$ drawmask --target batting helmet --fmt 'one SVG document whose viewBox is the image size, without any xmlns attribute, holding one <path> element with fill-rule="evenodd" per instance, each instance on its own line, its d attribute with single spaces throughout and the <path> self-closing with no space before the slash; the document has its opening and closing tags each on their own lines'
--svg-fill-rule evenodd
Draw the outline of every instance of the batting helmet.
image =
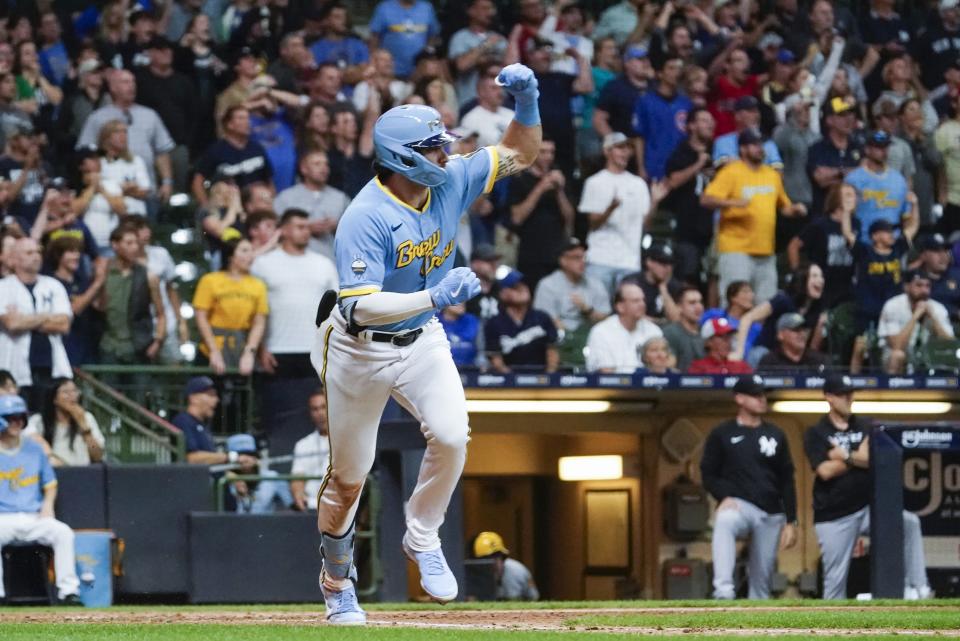
<svg viewBox="0 0 960 641">
<path fill-rule="evenodd" d="M 25 418 L 28 413 L 27 405 L 21 397 L 16 395 L 2 395 L 0 398 L 0 431 L 4 431 L 8 426 L 7 417 L 17 415 L 21 415 Z"/>
<path fill-rule="evenodd" d="M 420 151 L 432 148 L 441 147 L 457 140 L 458 136 L 448 131 L 443 123 L 440 113 L 434 108 L 424 105 L 409 104 L 392 108 L 378 118 L 374 128 L 374 144 L 377 162 L 381 165 L 399 174 L 416 183 L 429 187 L 435 187 L 443 184 L 446 179 L 446 170 L 427 159 Z"/>
<path fill-rule="evenodd" d="M 474 541 L 473 551 L 475 557 L 480 558 L 492 555 L 498 553 L 509 555 L 509 550 L 505 547 L 503 539 L 498 533 L 489 531 L 479 533 Z"/>
</svg>

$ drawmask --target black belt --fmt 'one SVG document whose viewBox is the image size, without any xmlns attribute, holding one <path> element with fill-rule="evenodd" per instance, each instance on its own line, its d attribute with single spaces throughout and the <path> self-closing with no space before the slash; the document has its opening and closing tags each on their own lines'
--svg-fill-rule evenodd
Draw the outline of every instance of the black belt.
<svg viewBox="0 0 960 641">
<path fill-rule="evenodd" d="M 392 344 L 399 347 L 405 347 L 414 343 L 423 332 L 422 327 L 408 332 L 397 334 L 372 331 L 369 332 L 370 340 L 376 342 L 383 342 Z"/>
</svg>

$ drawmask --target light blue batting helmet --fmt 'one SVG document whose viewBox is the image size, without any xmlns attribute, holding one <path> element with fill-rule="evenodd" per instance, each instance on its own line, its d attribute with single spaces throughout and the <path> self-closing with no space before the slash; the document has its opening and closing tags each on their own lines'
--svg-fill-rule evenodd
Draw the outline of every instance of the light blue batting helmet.
<svg viewBox="0 0 960 641">
<path fill-rule="evenodd" d="M 410 104 L 392 108 L 378 118 L 374 128 L 374 144 L 377 162 L 387 168 L 416 183 L 429 187 L 437 187 L 446 181 L 446 171 L 422 155 L 418 150 L 440 147 L 455 141 L 458 137 L 446 129 L 440 114 L 436 109 L 425 105 Z"/>
<path fill-rule="evenodd" d="M 13 415 L 21 414 L 26 415 L 28 411 L 26 403 L 20 396 L 14 395 L 0 395 L 0 432 L 6 431 L 8 424 L 6 417 Z"/>
</svg>

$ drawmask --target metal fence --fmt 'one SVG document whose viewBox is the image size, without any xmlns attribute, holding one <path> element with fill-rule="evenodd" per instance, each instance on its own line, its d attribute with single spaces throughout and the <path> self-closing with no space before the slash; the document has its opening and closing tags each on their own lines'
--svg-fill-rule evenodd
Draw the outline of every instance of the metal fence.
<svg viewBox="0 0 960 641">
<path fill-rule="evenodd" d="M 105 447 L 107 460 L 120 463 L 154 463 L 161 464 L 185 461 L 185 445 L 183 433 L 162 417 L 144 408 L 87 372 L 77 369 L 75 373 L 75 380 L 83 395 L 83 407 L 93 414 L 105 436 Z"/>
<path fill-rule="evenodd" d="M 143 365 L 132 366 L 116 365 L 85 365 L 83 371 L 120 393 L 128 399 L 164 419 L 169 420 L 178 412 L 185 408 L 186 400 L 183 393 L 184 386 L 190 378 L 203 375 L 211 377 L 215 383 L 221 399 L 211 426 L 214 434 L 223 435 L 252 431 L 256 421 L 256 402 L 252 376 L 241 376 L 236 370 L 229 370 L 222 376 L 215 375 L 211 369 L 206 367 Z"/>
</svg>

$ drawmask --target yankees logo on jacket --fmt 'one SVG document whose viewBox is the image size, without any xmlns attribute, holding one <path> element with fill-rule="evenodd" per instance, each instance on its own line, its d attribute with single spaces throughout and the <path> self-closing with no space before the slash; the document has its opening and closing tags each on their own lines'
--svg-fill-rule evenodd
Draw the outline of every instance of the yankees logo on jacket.
<svg viewBox="0 0 960 641">
<path fill-rule="evenodd" d="M 717 426 L 709 435 L 704 446 L 701 467 L 704 486 L 718 502 L 728 497 L 740 498 L 750 502 L 769 513 L 785 513 L 789 523 L 796 519 L 796 498 L 793 480 L 794 469 L 786 436 L 781 429 L 765 421 L 755 428 L 741 426 L 734 418 Z"/>
</svg>

